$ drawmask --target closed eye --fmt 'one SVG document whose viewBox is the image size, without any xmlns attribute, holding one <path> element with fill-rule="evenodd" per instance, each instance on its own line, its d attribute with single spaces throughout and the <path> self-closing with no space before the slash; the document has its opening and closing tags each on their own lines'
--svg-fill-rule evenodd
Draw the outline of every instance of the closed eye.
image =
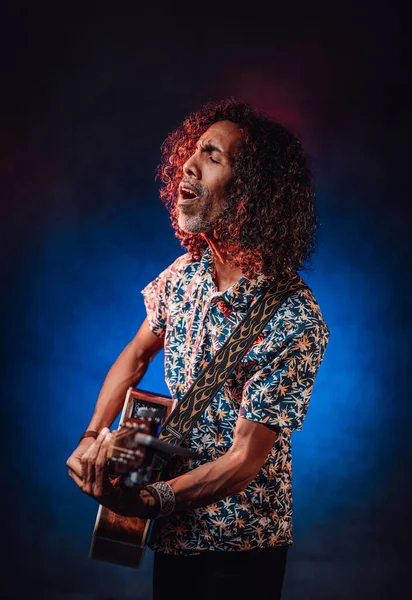
<svg viewBox="0 0 412 600">
<path fill-rule="evenodd" d="M 220 162 L 216 160 L 211 156 L 213 152 L 222 153 L 221 149 L 215 145 L 209 142 L 206 143 L 202 144 L 200 144 L 201 152 L 204 153 L 208 153 L 209 155 L 208 159 L 209 158 L 212 162 L 216 164 L 220 164 Z"/>
</svg>

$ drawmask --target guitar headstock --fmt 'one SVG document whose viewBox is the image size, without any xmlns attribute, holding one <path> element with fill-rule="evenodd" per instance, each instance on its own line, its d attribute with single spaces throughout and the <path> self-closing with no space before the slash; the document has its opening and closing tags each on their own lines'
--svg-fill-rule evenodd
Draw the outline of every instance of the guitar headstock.
<svg viewBox="0 0 412 600">
<path fill-rule="evenodd" d="M 136 406 L 133 412 L 133 415 L 123 420 L 116 431 L 108 453 L 108 459 L 110 463 L 111 476 L 124 476 L 126 485 L 146 484 L 151 481 L 152 471 L 152 462 L 154 454 L 154 449 L 141 444 L 138 437 L 147 436 L 152 436 L 157 438 L 161 425 L 162 421 L 159 415 L 159 408 L 156 406 Z"/>
<path fill-rule="evenodd" d="M 176 401 L 168 397 L 130 387 L 126 396 L 119 427 L 114 433 L 108 455 L 111 476 L 123 476 L 126 484 L 131 486 L 150 483 L 152 479 L 152 464 L 155 451 L 152 441 L 157 438 L 163 424 L 176 405 Z"/>
</svg>

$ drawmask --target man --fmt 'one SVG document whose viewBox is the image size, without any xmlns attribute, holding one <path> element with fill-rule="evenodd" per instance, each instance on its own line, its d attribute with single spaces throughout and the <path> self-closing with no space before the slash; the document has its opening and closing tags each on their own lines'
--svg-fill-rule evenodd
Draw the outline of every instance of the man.
<svg viewBox="0 0 412 600">
<path fill-rule="evenodd" d="M 271 600 L 281 597 L 287 550 L 292 543 L 291 464 L 290 442 L 292 430 L 301 428 L 307 410 L 313 383 L 327 344 L 328 330 L 312 292 L 305 285 L 285 301 L 197 423 L 187 444 L 204 456 L 196 462 L 176 458 L 167 469 L 165 481 L 131 494 L 109 482 L 105 465 L 111 435 L 108 428 L 121 409 L 128 386 L 138 384 L 154 355 L 164 347 L 166 380 L 173 398 L 180 399 L 230 334 L 271 283 L 290 278 L 314 249 L 315 209 L 310 176 L 299 141 L 281 125 L 260 114 L 249 105 L 229 100 L 206 106 L 191 115 L 165 141 L 159 173 L 162 180 L 161 196 L 170 211 L 173 228 L 187 251 L 143 290 L 148 315 L 138 332 L 117 359 L 107 375 L 89 425 L 92 437 L 84 437 L 68 461 L 69 473 L 82 491 L 119 514 L 154 517 L 155 524 L 150 544 L 155 551 L 154 598 L 250 598 L 252 593 Z"/>
</svg>

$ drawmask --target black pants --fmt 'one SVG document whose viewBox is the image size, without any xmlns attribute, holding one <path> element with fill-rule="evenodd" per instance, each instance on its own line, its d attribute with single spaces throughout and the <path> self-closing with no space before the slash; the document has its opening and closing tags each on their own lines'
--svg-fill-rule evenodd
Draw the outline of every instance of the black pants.
<svg viewBox="0 0 412 600">
<path fill-rule="evenodd" d="M 287 553 L 287 546 L 279 546 L 271 548 L 242 551 L 221 552 L 205 551 L 199 555 L 185 556 L 175 556 L 162 553 L 155 553 L 153 585 L 153 600 L 221 600 L 280 600 L 285 572 Z"/>
</svg>

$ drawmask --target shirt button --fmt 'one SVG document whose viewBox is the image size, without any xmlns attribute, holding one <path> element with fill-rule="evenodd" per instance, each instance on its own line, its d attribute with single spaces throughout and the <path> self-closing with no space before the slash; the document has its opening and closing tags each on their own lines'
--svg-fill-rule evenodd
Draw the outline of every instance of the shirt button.
<svg viewBox="0 0 412 600">
<path fill-rule="evenodd" d="M 222 300 L 217 303 L 217 304 L 219 308 L 224 315 L 226 315 L 230 313 L 230 310 L 226 304 L 227 303 L 223 300 Z"/>
</svg>

